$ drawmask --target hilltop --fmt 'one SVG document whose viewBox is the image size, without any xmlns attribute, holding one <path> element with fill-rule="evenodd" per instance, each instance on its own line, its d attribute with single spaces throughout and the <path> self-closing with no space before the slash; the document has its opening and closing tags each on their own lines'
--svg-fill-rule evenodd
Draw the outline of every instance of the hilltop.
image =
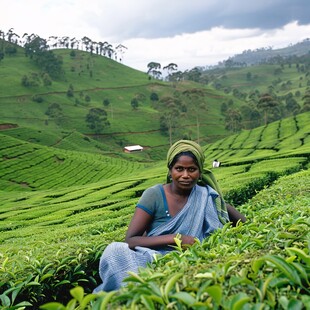
<svg viewBox="0 0 310 310">
<path fill-rule="evenodd" d="M 164 104 L 159 101 L 164 98 L 174 98 L 186 90 L 194 88 L 201 88 L 204 93 L 205 116 L 200 125 L 200 139 L 207 141 L 219 136 L 225 136 L 230 133 L 224 128 L 224 123 L 219 112 L 220 103 L 224 96 L 218 93 L 214 89 L 188 81 L 180 82 L 177 86 L 151 78 L 145 73 L 130 68 L 109 58 L 82 51 L 74 51 L 74 57 L 71 49 L 59 49 L 53 51 L 54 55 L 62 59 L 63 73 L 56 78 L 51 78 L 45 81 L 40 69 L 29 57 L 25 57 L 23 48 L 18 48 L 16 53 L 5 57 L 0 63 L 0 75 L 1 79 L 0 92 L 0 104 L 1 108 L 0 121 L 2 128 L 10 128 L 4 133 L 26 140 L 49 146 L 63 147 L 63 140 L 73 136 L 77 139 L 91 141 L 90 145 L 97 145 L 88 151 L 95 152 L 109 151 L 119 153 L 126 144 L 142 144 L 146 149 L 169 145 L 169 134 L 160 119 L 168 112 Z M 171 131 L 171 138 L 175 139 L 186 136 L 197 140 L 195 111 L 188 108 L 186 112 L 181 115 Z M 99 131 L 88 126 L 85 118 L 91 109 L 100 109 L 106 111 L 109 125 Z M 150 99 L 152 94 L 157 96 L 155 100 Z"/>
<path fill-rule="evenodd" d="M 290 59 L 296 57 L 298 57 L 309 54 L 310 50 L 310 39 L 308 38 L 301 42 L 294 44 L 290 44 L 289 46 L 282 48 L 274 49 L 271 47 L 262 48 L 254 50 L 245 50 L 240 54 L 236 54 L 228 59 L 235 63 L 249 66 L 269 62 L 273 62 L 278 58 Z"/>
<path fill-rule="evenodd" d="M 37 64 L 24 55 L 24 49 L 18 48 L 14 54 L 5 56 L 0 63 L 1 90 L 0 99 L 0 165 L 0 221 L 0 306 L 6 308 L 37 309 L 47 302 L 61 302 L 72 308 L 94 309 L 98 307 L 150 309 L 172 307 L 182 309 L 192 308 L 255 309 L 265 307 L 277 310 L 281 305 L 301 308 L 309 303 L 309 254 L 308 247 L 309 207 L 309 118 L 307 88 L 309 84 L 309 67 L 306 60 L 298 64 L 268 64 L 244 68 L 227 68 L 206 74 L 195 70 L 185 78 L 160 81 L 108 58 L 86 52 L 67 49 L 54 50 L 51 56 L 60 66 L 56 66 L 55 77 L 47 76 Z M 128 279 L 128 289 L 96 296 L 90 294 L 99 281 L 98 264 L 103 249 L 112 241 L 122 241 L 137 202 L 143 191 L 150 186 L 165 182 L 167 172 L 164 157 L 171 141 L 182 137 L 200 140 L 206 157 L 205 168 L 210 168 L 212 161 L 217 157 L 222 165 L 212 170 L 220 184 L 226 201 L 231 203 L 247 216 L 247 222 L 232 228 L 228 223 L 203 242 L 184 251 L 180 249 L 156 262 L 156 269 L 150 268 Z M 141 144 L 146 148 L 143 152 L 128 154 L 123 152 L 123 146 L 128 143 Z M 266 89 L 273 98 L 273 106 L 257 107 Z M 257 113 L 245 120 L 233 118 L 249 107 Z M 66 308 L 60 304 L 50 303 L 45 309 Z M 86 122 L 88 115 L 97 121 L 96 116 L 102 117 L 102 122 Z M 227 128 L 227 124 L 243 124 L 242 128 L 233 127 Z"/>
<path fill-rule="evenodd" d="M 2 132 L 7 135 L 42 145 L 65 149 L 123 157 L 122 150 L 125 145 L 141 144 L 145 150 L 142 154 L 131 154 L 125 157 L 143 161 L 152 161 L 164 158 L 166 148 L 171 142 L 181 138 L 189 138 L 204 144 L 211 143 L 244 129 L 251 129 L 264 124 L 266 120 L 264 114 L 268 111 L 268 123 L 306 111 L 309 106 L 307 91 L 309 84 L 309 57 L 294 59 L 295 63 L 266 64 L 243 68 L 227 68 L 204 72 L 200 71 L 196 68 L 188 72 L 172 72 L 164 82 L 148 74 L 128 67 L 108 57 L 85 51 L 67 48 L 62 48 L 44 51 L 49 61 L 35 59 L 36 55 L 29 54 L 29 50 L 2 40 L 2 48 L 8 51 L 0 62 L 0 106 L 1 110 L 0 121 Z M 268 92 L 276 104 L 273 108 L 259 107 L 260 96 Z M 55 62 L 55 67 L 46 66 Z"/>
</svg>

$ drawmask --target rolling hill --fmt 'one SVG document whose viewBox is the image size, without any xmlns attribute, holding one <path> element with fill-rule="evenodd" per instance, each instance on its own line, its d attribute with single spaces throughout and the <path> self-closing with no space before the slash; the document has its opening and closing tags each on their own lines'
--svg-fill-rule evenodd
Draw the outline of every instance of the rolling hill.
<svg viewBox="0 0 310 310">
<path fill-rule="evenodd" d="M 150 95 L 155 92 L 161 98 L 173 95 L 177 92 L 181 92 L 189 88 L 200 87 L 190 82 L 180 83 L 176 89 L 171 84 L 155 80 L 150 80 L 147 74 L 134 70 L 108 58 L 91 54 L 77 50 L 75 58 L 70 57 L 70 50 L 54 50 L 55 55 L 62 57 L 63 61 L 64 75 L 53 81 L 51 85 L 45 86 L 40 75 L 40 70 L 23 54 L 23 50 L 19 49 L 16 55 L 4 58 L 1 62 L 0 71 L 1 82 L 0 91 L 0 124 L 13 124 L 19 128 L 6 131 L 6 134 L 18 135 L 22 138 L 21 132 L 26 132 L 25 141 L 33 141 L 45 145 L 57 145 L 63 147 L 59 142 L 64 136 L 73 134 L 78 139 L 97 137 L 97 153 L 102 149 L 119 152 L 126 144 L 140 144 L 146 147 L 160 147 L 169 143 L 168 135 L 162 135 L 160 131 L 160 117 L 164 112 L 157 109 L 155 103 L 150 100 Z M 205 88 L 205 103 L 208 107 L 201 125 L 201 139 L 212 140 L 210 126 L 215 127 L 218 136 L 224 136 L 229 134 L 224 128 L 224 124 L 219 113 L 219 108 L 223 95 L 210 88 Z M 89 128 L 85 120 L 87 114 L 93 107 L 107 110 L 110 125 L 98 134 Z M 189 111 L 182 119 L 181 123 L 175 131 L 173 138 L 181 137 L 186 134 L 194 137 L 196 133 L 196 125 L 193 113 Z M 55 103 L 59 105 L 61 110 L 61 115 L 56 118 L 49 117 L 46 113 L 49 107 Z M 38 80 L 36 86 L 24 87 L 21 81 L 24 76 L 36 76 Z M 138 98 L 139 102 L 138 108 L 132 109 L 131 102 L 133 98 Z M 102 103 L 107 98 L 110 106 L 105 107 Z M 68 97 L 68 92 L 70 88 L 74 89 L 72 95 Z"/>
<path fill-rule="evenodd" d="M 128 67 L 109 58 L 82 51 L 67 49 L 57 49 L 52 52 L 63 60 L 63 74 L 46 82 L 40 69 L 29 57 L 25 57 L 25 48 L 18 47 L 16 53 L 5 57 L 0 63 L 0 124 L 2 129 L 8 128 L 5 133 L 14 137 L 43 145 L 79 151 L 80 147 L 91 152 L 102 153 L 111 153 L 118 156 L 125 145 L 140 144 L 147 150 L 137 158 L 152 160 L 163 159 L 170 139 L 167 128 L 162 132 L 161 118 L 176 115 L 173 109 L 179 114 L 172 119 L 171 138 L 174 141 L 183 137 L 198 140 L 202 143 L 209 143 L 232 134 L 226 129 L 225 116 L 221 110 L 224 103 L 235 109 L 250 105 L 250 93 L 265 92 L 271 87 L 281 101 L 280 106 L 284 110 L 286 97 L 290 95 L 302 108 L 304 104 L 303 97 L 309 84 L 307 71 L 298 70 L 295 64 L 285 65 L 279 70 L 279 64 L 262 65 L 238 69 L 226 69 L 207 72 L 209 83 L 205 84 L 187 80 L 176 82 L 166 82 L 150 78 L 147 74 Z M 110 125 L 102 129 L 99 133 L 89 128 L 86 118 L 91 109 L 105 109 Z M 201 89 L 200 97 L 185 97 L 184 92 Z M 133 99 L 137 99 L 138 107 L 134 109 L 131 103 Z M 254 121 L 244 119 L 245 129 Z M 23 85 L 24 77 L 35 85 Z M 154 92 L 158 96 L 159 102 L 150 99 Z M 291 113 L 283 112 L 285 118 Z M 50 111 L 53 105 L 59 108 Z M 172 102 L 167 104 L 167 97 Z M 108 104 L 104 105 L 105 99 Z"/>
<path fill-rule="evenodd" d="M 310 40 L 309 38 L 293 45 L 293 44 L 283 48 L 276 49 L 270 48 L 272 47 L 267 48 L 263 48 L 255 50 L 247 50 L 240 54 L 235 55 L 230 58 L 233 62 L 247 64 L 247 65 L 260 64 L 264 62 L 272 61 L 274 59 L 278 57 L 287 58 L 293 58 L 297 56 L 302 56 L 308 54 L 310 49 Z"/>
<path fill-rule="evenodd" d="M 6 304 L 29 303 L 35 308 L 45 302 L 55 300 L 65 302 L 70 297 L 63 293 L 73 287 L 82 287 L 89 293 L 98 280 L 97 265 L 102 250 L 109 242 L 117 240 L 122 241 L 135 205 L 143 190 L 151 185 L 165 181 L 166 173 L 165 163 L 161 161 L 157 163 L 143 163 L 86 152 L 64 150 L 21 140 L 1 133 L 1 173 L 0 248 L 2 267 L 0 271 L 0 286 L 3 296 L 7 297 Z M 289 239 L 289 244 L 300 251 L 304 251 L 307 233 L 304 226 L 309 220 L 309 148 L 309 112 L 300 115 L 222 139 L 213 144 L 205 145 L 206 168 L 210 168 L 212 161 L 216 157 L 223 163 L 220 167 L 213 170 L 222 187 L 226 200 L 232 203 L 248 217 L 249 222 L 237 228 L 225 228 L 226 234 L 234 234 L 235 230 L 244 230 L 238 233 L 240 244 L 247 242 L 255 246 L 245 245 L 240 248 L 246 249 L 243 255 L 249 255 L 253 258 L 243 258 L 251 264 L 271 253 L 282 256 L 281 251 L 267 251 L 281 242 L 272 238 L 276 245 L 271 245 L 270 234 L 263 235 L 270 228 L 274 235 Z M 285 220 L 288 226 L 264 226 L 271 212 L 277 218 L 286 204 L 291 207 L 284 214 L 294 214 L 294 205 L 298 206 L 299 212 Z M 202 245 L 216 249 L 220 242 L 234 254 L 225 253 L 225 257 L 233 261 L 235 254 L 233 248 L 242 252 L 238 246 L 222 236 L 216 241 L 211 238 L 212 245 Z M 174 258 L 169 256 L 159 263 L 158 270 L 168 268 L 164 273 L 168 280 L 175 272 L 168 267 Z M 213 258 L 219 262 L 216 268 L 220 268 L 224 252 L 219 250 L 218 255 L 213 252 Z M 296 214 L 301 225 L 294 234 L 287 234 L 286 230 L 297 224 Z M 184 253 L 180 256 L 194 255 L 192 261 L 198 259 L 204 250 L 196 247 L 197 254 Z M 127 295 L 126 289 L 120 297 L 130 302 L 131 298 Z M 192 276 L 183 269 L 184 277 L 193 282 Z M 257 214 L 253 208 L 255 204 L 264 210 Z M 295 204 L 291 206 L 291 196 L 297 195 Z M 18 295 L 16 302 L 11 297 L 12 292 Z M 269 186 L 268 199 L 264 198 L 265 192 Z M 296 298 L 300 301 L 303 294 L 298 293 Z M 265 297 L 264 302 L 269 304 L 273 302 Z M 256 225 L 254 238 L 252 221 Z M 250 268 L 244 262 L 241 268 Z M 277 204 L 283 198 L 282 207 Z M 119 303 L 117 298 L 111 305 Z M 292 179 L 285 181 L 288 174 Z M 204 285 L 196 281 L 194 285 Z M 244 292 L 241 287 L 237 292 Z M 273 277 L 278 273 L 276 268 Z M 197 269 L 194 274 L 202 271 Z M 258 239 L 253 243 L 253 238 Z"/>
<path fill-rule="evenodd" d="M 0 63 L 0 258 L 0 306 L 4 309 L 36 309 L 49 302 L 44 309 L 78 309 L 80 305 L 87 309 L 111 308 L 116 309 L 202 309 L 303 309 L 309 306 L 310 261 L 309 256 L 309 197 L 310 112 L 301 113 L 233 134 L 226 130 L 221 104 L 232 99 L 234 107 L 241 107 L 248 100 L 237 95 L 231 89 L 238 88 L 241 93 L 250 92 L 252 87 L 266 88 L 275 79 L 274 72 L 278 65 L 264 66 L 219 72 L 208 85 L 185 80 L 176 84 L 150 79 L 144 74 L 106 58 L 78 51 L 73 59 L 68 49 L 54 51 L 63 57 L 65 71 L 63 76 L 45 86 L 37 67 L 23 55 L 23 50 L 19 49 L 16 55 L 4 58 Z M 170 143 L 168 135 L 162 135 L 160 129 L 161 103 L 149 99 L 154 92 L 161 98 L 178 95 L 193 89 L 203 91 L 204 104 L 200 110 L 190 109 L 178 117 L 178 123 L 172 136 L 173 140 L 184 137 L 198 140 L 197 120 L 199 120 L 199 139 L 206 156 L 205 168 L 212 169 L 221 186 L 226 199 L 248 217 L 247 222 L 234 227 L 227 225 L 202 243 L 185 250 L 178 249 L 170 255 L 158 259 L 154 267 L 146 269 L 128 279 L 128 287 L 120 291 L 96 296 L 90 294 L 98 282 L 98 262 L 103 249 L 112 241 L 122 241 L 137 201 L 144 190 L 153 184 L 165 182 L 166 174 L 165 155 Z M 306 74 L 284 65 L 280 79 L 293 81 L 287 89 L 276 83 L 275 90 L 280 95 L 298 91 L 305 92 L 307 80 Z M 91 108 L 106 108 L 111 126 L 98 133 L 91 130 L 84 121 Z M 127 144 L 142 144 L 145 148 L 143 152 L 125 154 L 122 147 Z M 25 87 L 21 85 L 22 76 L 36 74 L 38 86 Z M 52 103 L 58 103 L 63 113 L 54 118 L 45 113 Z M 245 81 L 248 70 L 261 82 Z M 213 169 L 210 165 L 216 157 L 221 163 L 220 168 Z M 138 97 L 139 109 L 133 109 L 130 101 Z M 295 96 L 302 105 L 302 97 Z M 111 101 L 104 107 L 104 99 Z M 221 80 L 222 86 L 215 86 Z"/>
</svg>

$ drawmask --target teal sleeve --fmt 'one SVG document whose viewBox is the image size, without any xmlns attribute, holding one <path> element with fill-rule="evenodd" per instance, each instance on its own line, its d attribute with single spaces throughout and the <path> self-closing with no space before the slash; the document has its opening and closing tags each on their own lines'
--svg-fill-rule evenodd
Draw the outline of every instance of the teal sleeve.
<svg viewBox="0 0 310 310">
<path fill-rule="evenodd" d="M 142 209 L 149 214 L 153 216 L 154 216 L 156 210 L 156 206 L 162 199 L 159 187 L 159 185 L 155 185 L 145 190 L 139 200 L 137 204 L 137 207 Z"/>
</svg>

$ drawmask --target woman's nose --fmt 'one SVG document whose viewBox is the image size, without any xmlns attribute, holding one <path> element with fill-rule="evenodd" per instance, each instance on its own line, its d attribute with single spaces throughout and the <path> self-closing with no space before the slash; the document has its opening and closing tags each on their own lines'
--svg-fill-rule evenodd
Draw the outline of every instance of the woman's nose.
<svg viewBox="0 0 310 310">
<path fill-rule="evenodd" d="M 186 170 L 188 169 L 184 169 L 182 176 L 183 177 L 188 177 L 189 175 L 188 171 Z"/>
</svg>

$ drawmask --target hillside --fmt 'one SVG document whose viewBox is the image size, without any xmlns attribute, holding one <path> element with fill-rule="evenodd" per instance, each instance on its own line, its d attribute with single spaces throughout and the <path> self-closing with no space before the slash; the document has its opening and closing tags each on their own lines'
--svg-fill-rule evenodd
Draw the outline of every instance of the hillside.
<svg viewBox="0 0 310 310">
<path fill-rule="evenodd" d="M 34 308 L 48 301 L 68 302 L 70 288 L 80 286 L 88 294 L 98 281 L 97 266 L 102 249 L 111 241 L 122 241 L 135 205 L 143 190 L 150 186 L 165 180 L 166 170 L 164 161 L 145 165 L 133 161 L 82 152 L 62 150 L 14 138 L 1 133 L 1 165 L 0 256 L 0 291 L 5 301 L 2 305 L 16 304 L 23 301 L 32 304 Z M 247 294 L 247 303 L 252 304 L 263 302 L 271 306 L 283 295 L 303 303 L 304 293 L 298 291 L 298 280 L 290 284 L 291 290 L 289 294 L 283 288 L 268 287 L 269 293 L 260 299 L 252 289 L 245 289 L 233 281 L 245 277 L 242 270 L 250 270 L 252 264 L 257 264 L 256 270 L 260 270 L 258 262 L 269 253 L 271 262 L 284 256 L 282 248 L 291 248 L 302 257 L 307 257 L 306 243 L 309 221 L 309 175 L 310 131 L 309 112 L 294 117 L 222 139 L 213 144 L 205 145 L 206 168 L 210 168 L 215 155 L 223 165 L 213 170 L 222 187 L 226 200 L 232 203 L 248 217 L 248 222 L 235 228 L 226 227 L 204 243 L 189 251 L 158 260 L 157 277 L 149 277 L 148 270 L 141 275 L 145 282 L 139 283 L 133 277 L 130 283 L 130 292 L 135 291 L 135 300 L 143 303 L 138 309 L 145 308 L 139 287 L 153 281 L 165 283 L 177 272 L 171 264 L 176 258 L 184 279 L 177 285 L 188 293 L 194 285 L 192 295 L 197 301 L 206 302 L 203 297 L 194 293 L 206 286 L 204 276 L 200 282 L 198 274 L 218 269 L 217 276 L 223 267 L 223 257 L 227 263 L 225 278 L 230 280 L 220 282 L 224 300 L 215 299 L 217 303 L 238 302 L 231 297 L 237 294 Z M 285 282 L 280 264 L 280 271 L 275 267 L 251 276 L 251 287 L 257 287 L 259 282 L 280 277 Z M 300 260 L 286 269 L 296 265 L 296 278 L 304 276 L 308 267 Z M 135 302 L 125 289 L 119 296 L 128 303 Z M 116 306 L 121 299 L 105 300 Z M 229 267 L 233 261 L 238 263 L 233 269 Z M 233 293 L 225 287 L 230 285 L 234 287 Z M 185 301 L 181 299 L 176 303 L 182 305 Z M 85 301 L 92 299 L 90 294 Z M 201 267 L 195 268 L 196 263 Z M 170 295 L 169 300 L 175 298 Z"/>
<path fill-rule="evenodd" d="M 0 63 L 0 304 L 3 309 L 37 309 L 48 302 L 44 309 L 207 309 L 308 309 L 310 292 L 309 219 L 310 111 L 301 111 L 307 104 L 305 99 L 309 82 L 308 67 L 304 64 L 304 72 L 295 65 L 279 64 L 262 65 L 239 69 L 229 68 L 208 73 L 208 83 L 190 80 L 167 82 L 151 79 L 144 73 L 134 70 L 108 58 L 79 51 L 73 57 L 70 49 L 61 49 L 53 51 L 63 59 L 63 74 L 47 83 L 37 66 L 24 56 L 24 49 L 18 48 L 17 53 L 3 58 Z M 103 249 L 112 241 L 122 241 L 136 204 L 143 191 L 151 185 L 165 182 L 167 170 L 165 160 L 166 152 L 171 142 L 180 138 L 190 138 L 200 142 L 205 152 L 205 168 L 212 169 L 221 186 L 226 201 L 230 202 L 248 218 L 246 223 L 233 227 L 228 224 L 202 243 L 185 250 L 178 248 L 171 255 L 158 259 L 156 265 L 128 278 L 128 289 L 97 296 L 90 294 L 99 281 L 98 262 Z M 235 132 L 225 128 L 227 115 L 222 111 L 225 102 L 234 112 L 252 104 L 253 94 L 264 93 L 271 86 L 279 101 L 277 107 L 282 113 L 280 118 L 273 121 L 274 113 L 269 113 L 270 120 L 263 125 L 250 126 L 254 119 L 245 120 L 248 125 Z M 98 130 L 90 128 L 85 120 L 91 109 L 105 109 L 110 125 Z M 141 144 L 144 148 L 143 152 L 125 153 L 122 148 L 128 144 Z M 287 109 L 286 97 L 293 98 L 301 106 L 296 114 Z M 214 159 L 218 159 L 222 166 L 213 169 L 211 165 Z M 169 128 L 162 126 L 162 117 L 173 125 Z M 25 79 L 34 85 L 23 86 Z"/>
<path fill-rule="evenodd" d="M 292 44 L 284 48 L 274 49 L 271 47 L 254 50 L 246 50 L 242 53 L 229 58 L 235 63 L 244 64 L 248 66 L 269 62 L 278 57 L 281 57 L 285 59 L 293 58 L 297 56 L 302 56 L 310 53 L 310 39 L 308 38 L 301 42 L 294 44 Z"/>
<path fill-rule="evenodd" d="M 165 155 L 165 149 L 171 142 L 184 137 L 196 140 L 202 143 L 209 143 L 225 137 L 241 129 L 228 126 L 233 120 L 223 109 L 224 104 L 241 114 L 242 120 L 239 124 L 247 130 L 263 124 L 262 111 L 255 110 L 255 120 L 248 116 L 248 109 L 253 102 L 253 92 L 257 95 L 270 90 L 277 96 L 281 113 L 270 112 L 270 121 L 290 116 L 296 113 L 296 103 L 301 111 L 305 105 L 304 98 L 309 82 L 308 68 L 299 71 L 295 64 L 282 66 L 280 71 L 278 65 L 262 65 L 239 69 L 227 69 L 207 73 L 209 83 L 187 80 L 184 72 L 184 79 L 177 82 L 166 82 L 150 78 L 147 74 L 128 67 L 109 58 L 82 51 L 67 49 L 57 49 L 52 52 L 63 61 L 63 73 L 56 78 L 46 80 L 39 67 L 29 57 L 25 57 L 25 50 L 19 46 L 15 54 L 5 56 L 0 63 L 0 76 L 1 80 L 0 91 L 0 128 L 13 137 L 47 146 L 78 151 L 82 150 L 102 154 L 109 154 L 120 157 L 124 145 L 141 144 L 146 150 L 135 159 L 146 161 L 162 159 Z M 92 109 L 104 109 L 109 126 L 98 129 L 91 129 L 85 118 Z M 294 100 L 293 109 L 291 102 L 288 109 L 288 99 Z M 154 93 L 159 100 L 150 100 Z M 132 105 L 133 101 L 137 103 L 137 107 Z"/>
<path fill-rule="evenodd" d="M 91 140 L 95 136 L 98 145 L 97 152 L 102 149 L 119 152 L 126 144 L 140 144 L 146 147 L 158 147 L 169 144 L 168 134 L 163 135 L 160 130 L 160 118 L 165 112 L 165 107 L 157 107 L 158 103 L 150 100 L 150 95 L 155 92 L 160 99 L 166 97 L 173 97 L 187 89 L 201 87 L 204 92 L 204 102 L 206 113 L 200 124 L 200 139 L 205 140 L 213 140 L 214 136 L 210 128 L 215 128 L 217 133 L 216 137 L 229 135 L 219 113 L 219 108 L 223 95 L 210 88 L 189 82 L 179 83 L 176 88 L 169 83 L 151 79 L 144 73 L 134 70 L 108 58 L 77 50 L 74 57 L 70 56 L 71 50 L 67 49 L 54 50 L 55 55 L 60 56 L 63 61 L 64 74 L 58 78 L 52 80 L 51 85 L 45 85 L 39 69 L 30 59 L 24 56 L 23 48 L 19 48 L 15 55 L 4 57 L 0 64 L 0 76 L 2 82 L 0 86 L 0 123 L 4 129 L 6 124 L 15 124 L 15 128 L 5 132 L 21 139 L 24 133 L 26 141 L 35 141 L 43 145 L 53 145 L 66 148 L 60 142 L 66 136 L 75 135 L 77 140 L 78 134 L 82 140 L 87 137 Z M 186 115 L 182 117 L 182 121 L 173 131 L 173 140 L 186 135 L 196 137 L 196 122 L 194 112 L 188 109 Z M 90 109 L 104 109 L 107 113 L 107 118 L 110 124 L 98 133 L 89 128 L 85 120 Z M 22 80 L 25 76 L 35 85 L 26 87 L 22 85 Z M 56 115 L 47 115 L 49 108 L 58 104 Z M 131 104 L 132 99 L 137 99 L 138 107 L 134 108 Z M 108 105 L 104 106 L 104 100 L 108 100 Z"/>
</svg>

